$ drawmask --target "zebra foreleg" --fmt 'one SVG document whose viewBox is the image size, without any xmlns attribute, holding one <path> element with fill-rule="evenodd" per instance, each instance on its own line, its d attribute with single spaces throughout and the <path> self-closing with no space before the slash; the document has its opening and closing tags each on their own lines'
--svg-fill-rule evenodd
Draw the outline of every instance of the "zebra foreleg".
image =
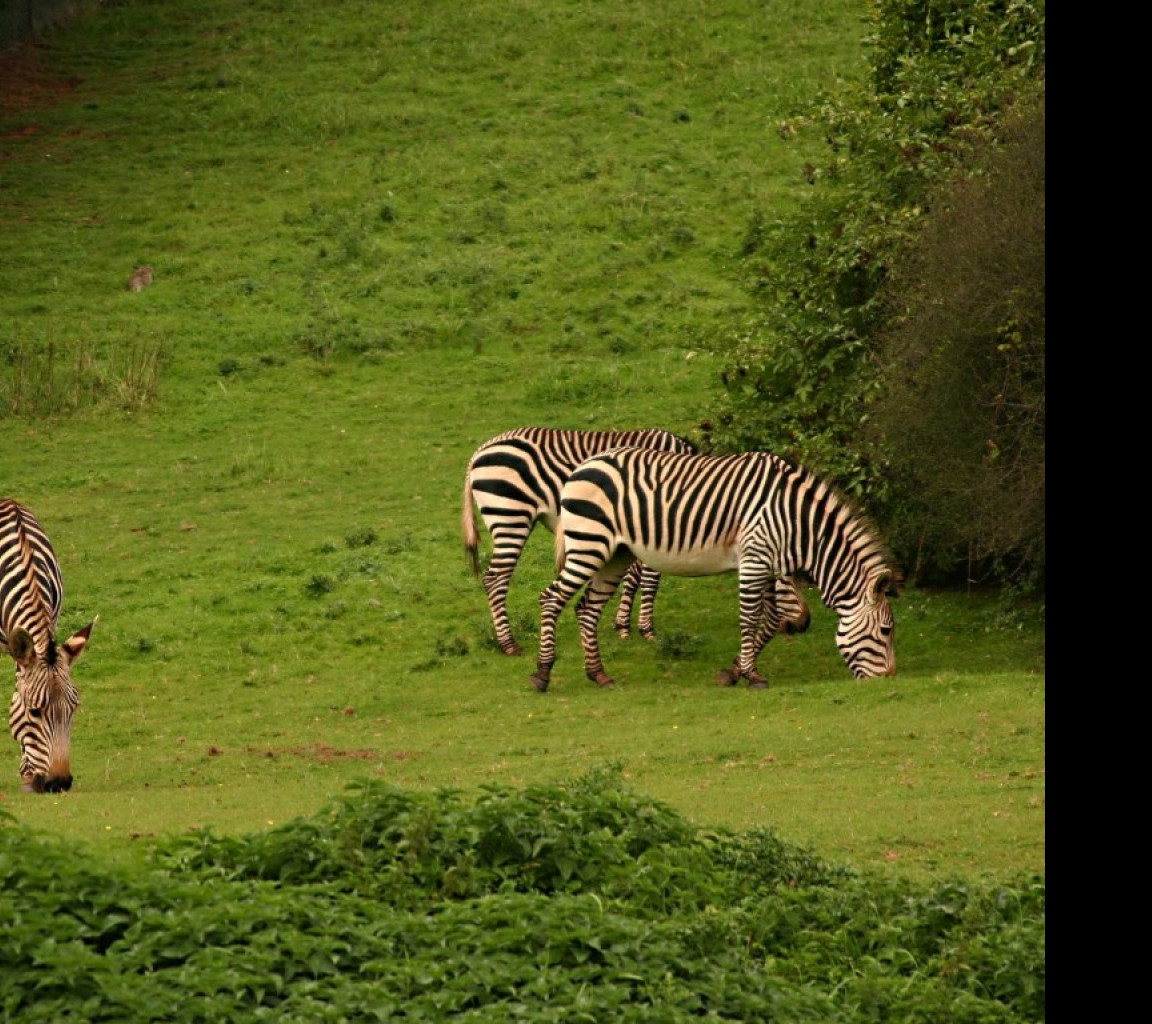
<svg viewBox="0 0 1152 1024">
<path fill-rule="evenodd" d="M 774 587 L 770 585 L 765 588 L 760 617 L 756 625 L 753 636 L 752 647 L 754 660 L 758 658 L 766 645 L 779 631 L 782 625 L 782 613 L 776 598 Z"/>
<path fill-rule="evenodd" d="M 638 624 L 641 635 L 646 641 L 655 639 L 654 618 L 654 605 L 660 581 L 660 574 L 646 566 L 641 566 L 640 579 L 641 604 Z"/>
<path fill-rule="evenodd" d="M 623 639 L 628 639 L 631 634 L 631 619 L 635 596 L 641 584 L 641 568 L 640 563 L 634 563 L 625 576 L 620 587 L 620 598 L 614 622 L 614 628 L 618 636 Z"/>
<path fill-rule="evenodd" d="M 767 679 L 758 671 L 757 660 L 764 646 L 779 628 L 780 618 L 772 588 L 772 580 L 763 578 L 756 574 L 742 574 L 740 584 L 740 622 L 741 640 L 740 651 L 730 668 L 721 669 L 717 675 L 717 685 L 734 686 L 742 678 L 746 678 L 750 689 L 766 689 L 769 685 Z"/>
<path fill-rule="evenodd" d="M 721 686 L 735 686 L 741 678 L 747 678 L 749 689 L 765 689 L 769 687 L 769 682 L 758 670 L 755 666 L 746 672 L 741 668 L 741 658 L 737 657 L 730 668 L 722 668 L 717 672 L 716 683 Z"/>
<path fill-rule="evenodd" d="M 750 688 L 768 688 L 768 681 L 754 668 L 764 648 L 782 629 L 789 634 L 807 631 L 810 621 L 810 611 L 794 582 L 788 577 L 771 582 L 765 587 L 760 616 L 753 635 L 752 648 L 752 670 L 748 676 Z M 740 661 L 738 658 L 734 665 L 734 670 L 739 671 Z"/>
</svg>

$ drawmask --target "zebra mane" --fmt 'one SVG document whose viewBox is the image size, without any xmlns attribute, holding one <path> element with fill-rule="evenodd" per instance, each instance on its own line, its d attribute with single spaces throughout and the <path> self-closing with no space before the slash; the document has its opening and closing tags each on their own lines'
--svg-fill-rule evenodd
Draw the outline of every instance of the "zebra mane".
<svg viewBox="0 0 1152 1024">
<path fill-rule="evenodd" d="M 33 557 L 33 546 L 29 540 L 25 526 L 24 512 L 18 504 L 15 509 L 16 535 L 19 562 L 28 592 L 28 600 L 38 613 L 36 617 L 37 625 L 49 624 L 46 629 L 34 629 L 30 630 L 37 653 L 51 664 L 56 661 L 56 647 L 51 626 L 52 619 L 51 610 L 43 594 Z M 2 630 L 7 637 L 8 629 L 5 624 Z"/>
<path fill-rule="evenodd" d="M 860 557 L 864 563 L 888 571 L 891 575 L 891 581 L 886 589 L 889 596 L 897 596 L 904 584 L 904 575 L 893 554 L 872 517 L 861 510 L 847 498 L 837 492 L 837 496 L 845 503 L 850 517 L 848 527 L 860 545 Z"/>
<path fill-rule="evenodd" d="M 793 471 L 805 474 L 818 482 L 826 491 L 830 499 L 842 508 L 845 515 L 844 526 L 846 534 L 850 535 L 855 543 L 862 563 L 868 566 L 888 571 L 891 575 L 891 581 L 887 589 L 889 596 L 896 596 L 904 585 L 905 577 L 875 520 L 840 488 L 825 478 L 797 463 L 775 456 L 778 460 Z"/>
</svg>

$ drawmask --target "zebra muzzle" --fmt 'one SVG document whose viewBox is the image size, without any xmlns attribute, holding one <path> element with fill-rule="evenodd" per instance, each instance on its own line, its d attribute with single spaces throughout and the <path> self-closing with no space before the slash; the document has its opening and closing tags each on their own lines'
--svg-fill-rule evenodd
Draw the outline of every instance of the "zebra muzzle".
<svg viewBox="0 0 1152 1024">
<path fill-rule="evenodd" d="M 55 776 L 50 778 L 43 775 L 36 775 L 30 778 L 26 778 L 21 788 L 23 792 L 34 793 L 52 793 L 65 792 L 71 789 L 73 782 L 73 776 L 69 774 L 64 776 Z"/>
</svg>

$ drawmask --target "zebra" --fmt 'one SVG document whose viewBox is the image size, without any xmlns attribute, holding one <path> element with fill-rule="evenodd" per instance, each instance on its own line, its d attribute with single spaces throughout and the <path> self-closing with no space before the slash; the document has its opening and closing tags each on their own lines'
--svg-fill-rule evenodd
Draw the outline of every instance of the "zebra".
<svg viewBox="0 0 1152 1024">
<path fill-rule="evenodd" d="M 603 608 L 634 559 L 641 559 L 658 572 L 686 576 L 712 575 L 735 570 L 739 576 L 741 647 L 731 669 L 721 670 L 717 681 L 733 686 L 741 677 L 757 690 L 769 685 L 757 668 L 758 653 L 780 625 L 773 581 L 804 573 L 819 587 L 824 603 L 839 615 L 835 642 L 856 679 L 895 675 L 893 617 L 887 597 L 896 595 L 903 578 L 871 523 L 825 482 L 811 472 L 766 452 L 706 455 L 621 448 L 592 457 L 572 472 L 562 491 L 556 534 L 557 578 L 540 594 L 541 622 L 537 671 L 530 677 L 537 691 L 547 691 L 555 658 L 555 625 L 560 612 L 581 587 L 586 587 L 576 609 L 587 676 L 602 687 L 614 685 L 602 665 L 596 630 Z"/>
<path fill-rule="evenodd" d="M 499 646 L 506 655 L 517 656 L 523 652 L 513 636 L 506 605 L 510 580 L 530 535 L 538 520 L 554 531 L 559 509 L 560 491 L 572 470 L 587 458 L 622 444 L 664 451 L 695 452 L 695 444 L 664 429 L 597 431 L 528 427 L 503 432 L 482 444 L 471 456 L 466 470 L 462 507 L 462 527 L 465 549 L 473 574 L 480 577 L 478 551 L 479 539 L 474 510 L 474 502 L 494 542 L 492 557 L 482 578 Z M 640 591 L 639 631 L 646 640 L 654 637 L 653 610 L 660 575 L 640 563 L 633 563 L 625 577 L 614 628 L 621 637 L 629 637 L 634 597 Z"/>
<path fill-rule="evenodd" d="M 12 735 L 21 748 L 20 773 L 24 792 L 51 793 L 70 790 L 73 780 L 70 765 L 71 728 L 79 697 L 69 669 L 86 647 L 96 619 L 61 644 L 54 638 L 63 595 L 60 571 L 51 543 L 33 513 L 18 501 L 0 498 L 0 650 L 10 654 L 16 664 L 16 683 L 10 706 L 9 723 Z"/>
</svg>

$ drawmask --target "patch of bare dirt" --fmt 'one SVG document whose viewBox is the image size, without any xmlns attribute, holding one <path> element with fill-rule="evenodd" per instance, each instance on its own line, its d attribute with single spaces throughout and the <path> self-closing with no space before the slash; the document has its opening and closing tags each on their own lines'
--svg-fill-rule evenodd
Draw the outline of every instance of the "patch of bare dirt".
<svg viewBox="0 0 1152 1024">
<path fill-rule="evenodd" d="M 68 98 L 84 80 L 80 76 L 62 77 L 49 71 L 45 54 L 47 49 L 44 44 L 17 44 L 0 51 L 0 138 L 19 138 L 37 134 L 41 127 L 35 122 L 34 111 L 51 106 Z"/>
<path fill-rule="evenodd" d="M 325 743 L 317 742 L 282 748 L 264 747 L 248 747 L 246 752 L 269 758 L 284 756 L 303 758 L 324 765 L 340 760 L 354 760 L 373 761 L 382 760 L 405 761 L 419 756 L 418 752 L 404 751 L 393 751 L 386 753 L 373 749 L 345 749 L 337 748 Z"/>
</svg>

